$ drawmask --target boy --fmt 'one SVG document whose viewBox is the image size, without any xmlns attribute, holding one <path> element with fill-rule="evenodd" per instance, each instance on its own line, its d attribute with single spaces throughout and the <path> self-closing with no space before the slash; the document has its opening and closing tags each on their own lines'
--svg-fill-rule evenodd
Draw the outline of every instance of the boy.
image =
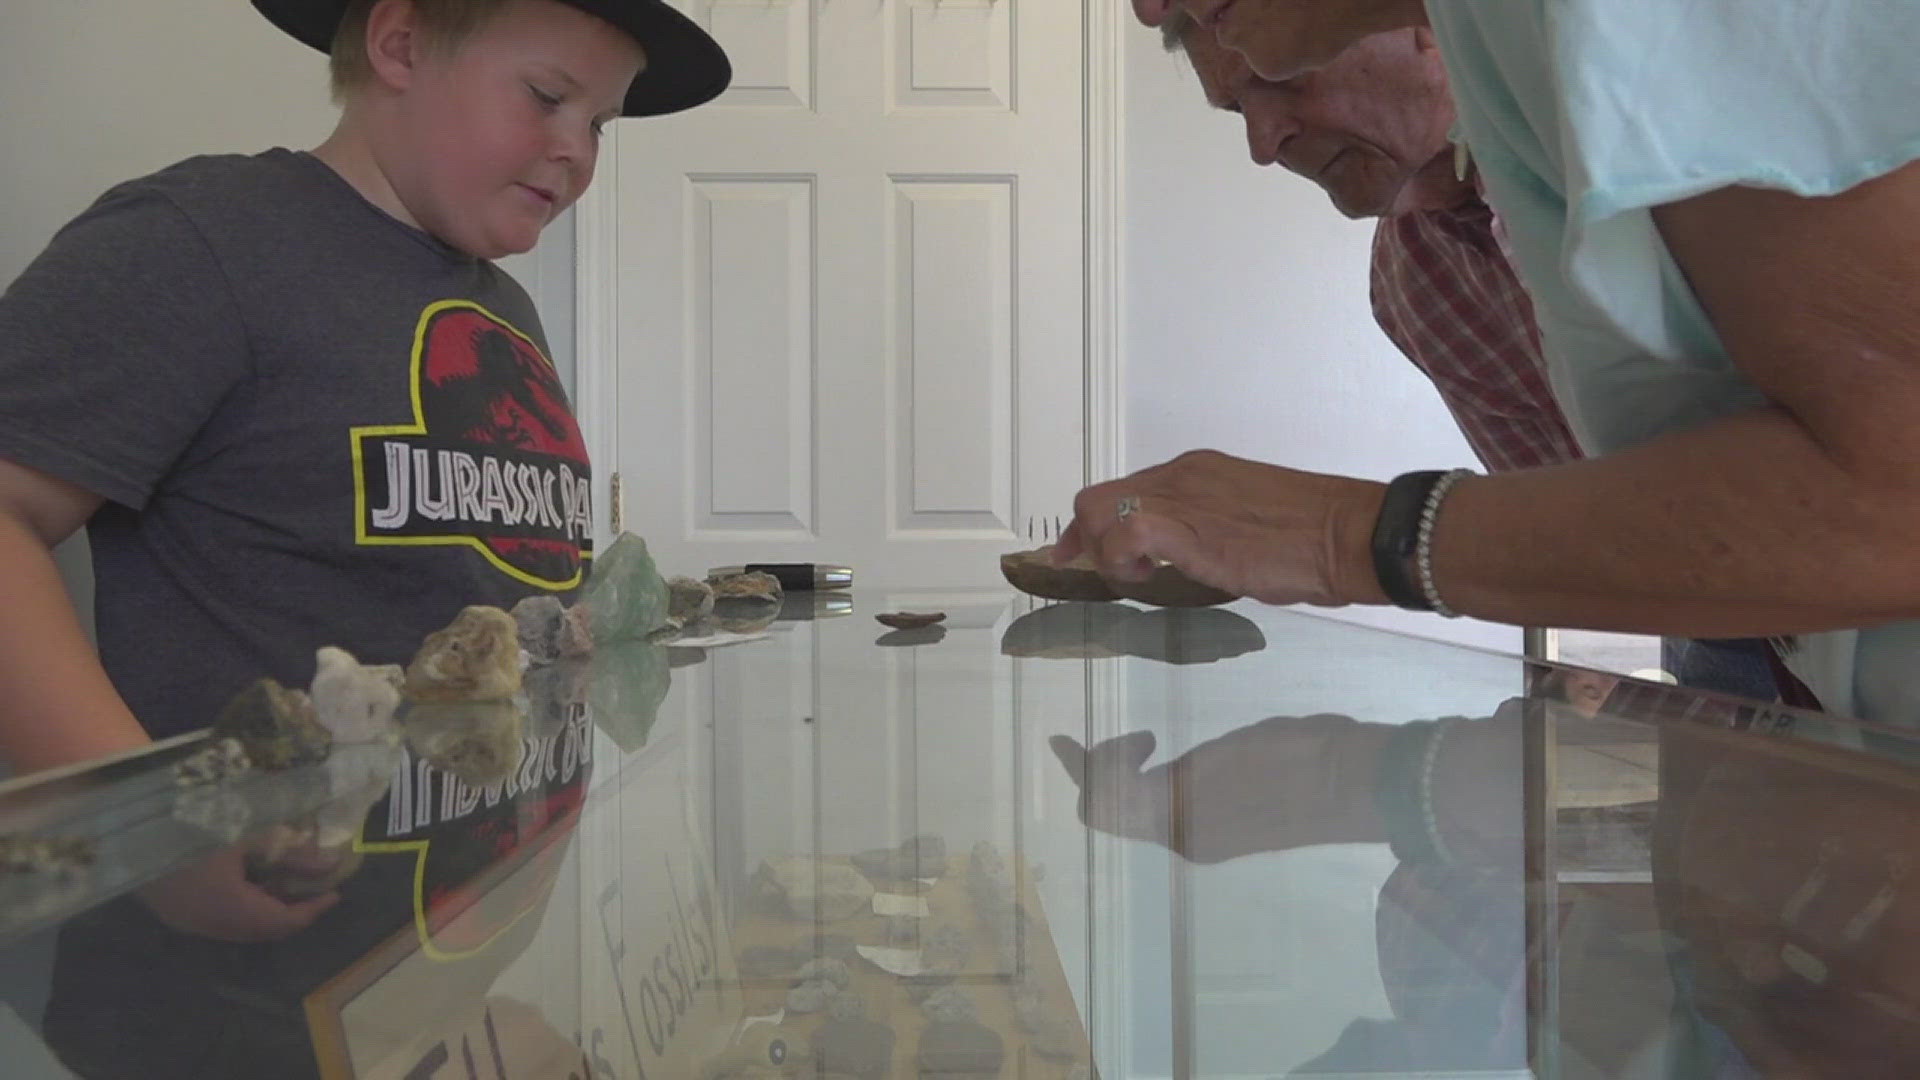
<svg viewBox="0 0 1920 1080">
<path fill-rule="evenodd" d="M 592 179 L 601 127 L 615 116 L 660 114 L 698 105 L 724 90 L 731 72 L 719 46 L 662 0 L 253 0 L 263 15 L 302 42 L 330 52 L 340 124 L 314 152 L 197 158 L 115 188 L 65 228 L 0 300 L 0 592 L 0 754 L 19 772 L 92 758 L 204 726 L 236 691 L 263 675 L 306 686 L 320 645 L 342 644 L 370 663 L 404 663 L 425 636 L 468 606 L 573 590 L 590 549 L 589 465 L 527 294 L 488 260 L 526 250 Z M 278 939 L 314 923 L 335 898 L 285 904 L 248 884 L 234 852 L 145 891 L 149 911 L 107 911 L 117 930 L 157 916 L 141 940 L 178 931 L 245 942 Z M 73 620 L 48 551 L 82 524 L 89 526 L 98 584 L 98 659 Z M 378 885 L 373 859 L 354 885 Z"/>
</svg>

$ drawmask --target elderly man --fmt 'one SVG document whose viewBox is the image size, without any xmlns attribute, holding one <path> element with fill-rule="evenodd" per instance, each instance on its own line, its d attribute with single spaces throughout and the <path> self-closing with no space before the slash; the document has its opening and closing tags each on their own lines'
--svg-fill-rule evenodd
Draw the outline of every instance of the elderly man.
<svg viewBox="0 0 1920 1080">
<path fill-rule="evenodd" d="M 1183 11 L 1173 11 L 1159 27 L 1168 49 L 1184 49 L 1210 104 L 1243 117 L 1252 160 L 1260 166 L 1279 164 L 1323 187 L 1336 208 L 1350 217 L 1379 216 L 1370 275 L 1374 317 L 1391 341 L 1431 379 L 1476 455 L 1491 472 L 1569 462 L 1582 456 L 1546 381 L 1531 303 L 1499 245 L 1494 215 L 1458 162 L 1448 134 L 1455 116 L 1442 64 L 1427 29 L 1411 28 L 1371 35 L 1315 71 L 1284 82 L 1266 80 Z M 1663 647 L 1663 666 L 1688 686 L 1769 698 L 1776 692 L 1763 645 L 1758 639 L 1707 643 L 1670 638 Z"/>
<path fill-rule="evenodd" d="M 1492 471 L 1561 463 L 1581 456 L 1546 382 L 1529 300 L 1498 246 L 1492 214 L 1470 179 L 1458 177 L 1448 133 L 1454 114 L 1441 63 L 1425 30 L 1403 30 L 1369 37 L 1314 73 L 1286 83 L 1267 82 L 1184 13 L 1175 13 L 1160 27 L 1169 49 L 1184 48 L 1210 105 L 1242 116 L 1254 164 L 1282 166 L 1320 185 L 1338 210 L 1350 217 L 1378 217 L 1371 273 L 1373 311 L 1383 331 L 1433 382 L 1478 458 Z"/>
<path fill-rule="evenodd" d="M 1082 492 L 1056 558 L 1087 552 L 1107 574 L 1137 577 L 1163 559 L 1220 588 L 1278 603 L 1384 603 L 1513 623 L 1689 635 L 1794 635 L 1781 659 L 1830 710 L 1897 724 L 1920 724 L 1920 424 L 1920 310 L 1911 301 L 1920 276 L 1920 74 L 1903 48 L 1920 30 L 1920 6 L 1888 1 L 1834 8 L 1705 0 L 1682 5 L 1646 0 L 1176 0 L 1266 78 L 1287 78 L 1320 62 L 1321 42 L 1237 33 L 1265 14 L 1282 23 L 1305 9 L 1359 41 L 1383 7 L 1433 29 L 1488 202 L 1499 212 L 1541 328 L 1550 379 L 1588 459 L 1487 477 L 1420 471 L 1384 485 L 1200 453 Z"/>
</svg>

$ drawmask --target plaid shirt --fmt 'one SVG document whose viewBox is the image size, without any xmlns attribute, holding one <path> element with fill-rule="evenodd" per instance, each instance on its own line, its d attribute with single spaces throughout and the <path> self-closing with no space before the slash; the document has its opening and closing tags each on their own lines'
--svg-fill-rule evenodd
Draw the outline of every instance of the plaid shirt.
<svg viewBox="0 0 1920 1080">
<path fill-rule="evenodd" d="M 1492 210 L 1478 198 L 1452 210 L 1414 212 L 1381 219 L 1375 234 L 1371 270 L 1371 301 L 1376 320 L 1389 339 L 1432 380 L 1472 449 L 1490 472 L 1563 463 L 1583 456 L 1548 386 L 1531 302 L 1502 251 Z"/>
</svg>

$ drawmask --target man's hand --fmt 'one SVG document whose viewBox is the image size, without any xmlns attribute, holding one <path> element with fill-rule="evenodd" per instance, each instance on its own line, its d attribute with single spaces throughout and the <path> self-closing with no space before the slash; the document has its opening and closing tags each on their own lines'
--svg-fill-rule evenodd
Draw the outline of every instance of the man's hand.
<svg viewBox="0 0 1920 1080">
<path fill-rule="evenodd" d="M 1085 748 L 1070 736 L 1054 736 L 1049 744 L 1080 791 L 1079 814 L 1085 824 L 1113 835 L 1158 843 L 1195 862 L 1212 863 L 1248 854 L 1326 843 L 1378 841 L 1385 836 L 1373 809 L 1372 788 L 1378 753 L 1392 729 L 1363 724 L 1344 716 L 1322 714 L 1304 717 L 1275 717 L 1203 743 L 1170 763 L 1143 769 L 1157 742 L 1151 732 L 1134 732 Z"/>
<path fill-rule="evenodd" d="M 339 901 L 337 892 L 294 903 L 284 902 L 247 880 L 245 872 L 246 847 L 235 845 L 140 889 L 139 897 L 165 925 L 180 932 L 236 943 L 254 943 L 278 940 L 303 930 Z"/>
<path fill-rule="evenodd" d="M 1075 497 L 1075 518 L 1053 550 L 1057 566 L 1085 552 L 1102 574 L 1120 580 L 1142 580 L 1164 560 L 1203 584 L 1275 604 L 1308 603 L 1325 606 L 1385 602 L 1371 567 L 1370 537 L 1385 488 L 1372 482 L 1297 471 L 1208 451 L 1194 451 L 1125 478 L 1091 486 Z"/>
</svg>

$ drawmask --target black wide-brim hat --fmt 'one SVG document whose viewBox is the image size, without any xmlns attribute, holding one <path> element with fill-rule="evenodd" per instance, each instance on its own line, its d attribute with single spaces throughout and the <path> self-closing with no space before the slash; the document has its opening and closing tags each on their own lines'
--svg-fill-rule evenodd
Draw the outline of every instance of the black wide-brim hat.
<svg viewBox="0 0 1920 1080">
<path fill-rule="evenodd" d="M 733 71 L 723 49 L 698 25 L 663 0 L 559 0 L 598 17 L 629 34 L 641 44 L 646 56 L 645 68 L 631 84 L 622 109 L 624 116 L 654 116 L 685 110 L 712 100 L 728 87 Z M 296 39 L 323 52 L 329 52 L 350 0 L 252 0 L 253 4 L 270 22 Z"/>
</svg>

